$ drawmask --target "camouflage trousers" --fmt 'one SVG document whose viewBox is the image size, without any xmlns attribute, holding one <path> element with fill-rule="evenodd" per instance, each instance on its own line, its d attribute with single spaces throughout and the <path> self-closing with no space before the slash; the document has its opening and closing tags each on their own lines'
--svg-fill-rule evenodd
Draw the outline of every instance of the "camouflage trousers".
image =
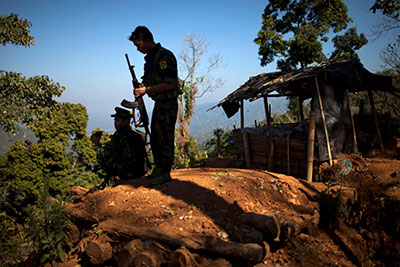
<svg viewBox="0 0 400 267">
<path fill-rule="evenodd" d="M 173 99 L 157 100 L 156 99 L 153 111 L 151 123 L 151 131 L 150 142 L 155 166 L 164 172 L 168 172 L 171 170 L 174 160 L 174 144 L 175 126 L 177 118 L 178 107 L 178 103 L 176 98 Z"/>
</svg>

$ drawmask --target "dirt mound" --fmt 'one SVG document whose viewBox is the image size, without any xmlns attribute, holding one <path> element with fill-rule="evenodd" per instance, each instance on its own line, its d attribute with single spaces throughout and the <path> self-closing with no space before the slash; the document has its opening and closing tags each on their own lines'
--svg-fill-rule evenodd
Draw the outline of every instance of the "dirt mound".
<svg viewBox="0 0 400 267">
<path fill-rule="evenodd" d="M 345 163 L 351 162 L 351 167 L 341 167 L 338 161 L 334 168 L 323 168 L 321 174 L 341 182 L 340 191 L 334 187 L 328 188 L 322 183 L 309 183 L 292 177 L 264 171 L 227 168 L 203 168 L 172 171 L 173 181 L 159 186 L 151 187 L 148 180 L 144 178 L 107 188 L 102 191 L 86 193 L 85 189 L 75 187 L 76 203 L 69 206 L 75 227 L 70 233 L 74 243 L 74 248 L 68 255 L 64 266 L 85 265 L 97 264 L 107 266 L 292 266 L 345 266 L 368 265 L 370 261 L 367 247 L 370 243 L 370 239 L 366 240 L 364 234 L 371 233 L 370 238 L 380 240 L 385 229 L 377 229 L 372 223 L 363 225 L 360 221 L 364 215 L 360 216 L 355 207 L 367 205 L 363 187 L 368 182 L 368 187 L 376 188 L 376 182 L 391 181 L 388 185 L 399 183 L 399 175 L 395 176 L 396 170 L 400 170 L 399 161 L 383 161 L 358 158 L 342 158 Z M 318 224 L 324 217 L 323 202 L 320 206 L 321 195 L 333 195 L 338 192 L 347 214 L 333 230 L 322 227 Z M 387 197 L 394 200 L 398 195 L 398 191 L 385 190 Z M 364 232 L 356 231 L 351 226 L 351 222 L 363 227 Z M 392 238 L 392 245 L 398 245 L 398 240 Z M 379 195 L 378 191 L 370 194 Z M 353 217 L 349 221 L 350 213 Z"/>
</svg>

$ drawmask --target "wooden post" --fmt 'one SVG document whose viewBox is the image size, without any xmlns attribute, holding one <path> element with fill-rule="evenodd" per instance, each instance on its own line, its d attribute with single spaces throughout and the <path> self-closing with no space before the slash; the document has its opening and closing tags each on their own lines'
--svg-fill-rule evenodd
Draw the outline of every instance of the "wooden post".
<svg viewBox="0 0 400 267">
<path fill-rule="evenodd" d="M 306 177 L 307 181 L 312 181 L 313 169 L 314 149 L 315 129 L 315 117 L 316 115 L 314 111 L 311 111 L 309 117 L 308 135 L 307 154 L 307 166 Z"/>
<path fill-rule="evenodd" d="M 315 77 L 315 81 L 317 92 L 321 115 L 323 123 L 326 140 L 327 147 L 329 160 L 329 164 L 332 168 L 333 164 L 331 152 L 329 140 L 329 137 L 326 123 L 325 116 L 323 108 L 323 105 L 321 97 L 319 88 L 318 81 L 317 77 Z"/>
<path fill-rule="evenodd" d="M 217 157 L 219 158 L 221 157 L 220 152 L 220 147 L 221 133 L 220 129 L 217 129 L 216 133 L 217 141 Z"/>
<path fill-rule="evenodd" d="M 378 137 L 378 140 L 380 144 L 380 148 L 382 152 L 384 150 L 383 143 L 383 142 L 380 129 L 379 124 L 377 117 L 374 101 L 373 96 L 371 90 L 368 90 L 368 94 L 370 103 L 371 109 L 373 116 L 377 133 Z"/>
<path fill-rule="evenodd" d="M 264 106 L 266 117 L 267 126 L 271 125 L 270 124 L 270 114 L 268 102 L 268 97 L 266 96 L 264 96 Z"/>
<path fill-rule="evenodd" d="M 300 120 L 301 121 L 305 120 L 304 119 L 304 115 L 303 106 L 302 102 L 303 104 L 303 99 L 300 97 L 298 97 L 299 106 Z"/>
<path fill-rule="evenodd" d="M 356 134 L 354 121 L 353 116 L 351 110 L 351 106 L 349 94 L 348 89 L 345 89 L 345 90 L 347 101 L 349 105 L 349 113 L 351 121 L 352 126 L 353 138 L 353 153 L 358 153 L 358 147 Z"/>
<path fill-rule="evenodd" d="M 273 135 L 273 123 L 274 122 L 270 121 L 269 128 L 269 149 L 268 166 L 268 170 L 271 171 L 272 171 L 273 165 L 273 156 L 274 152 Z"/>
<path fill-rule="evenodd" d="M 269 104 L 269 108 L 268 112 L 269 116 L 268 114 L 269 120 L 271 123 L 272 121 L 272 116 L 271 118 L 272 110 L 272 106 L 273 105 Z"/>
<path fill-rule="evenodd" d="M 246 165 L 247 168 L 251 168 L 251 151 L 250 146 L 249 137 L 247 132 L 244 131 L 242 132 L 243 136 L 243 140 L 244 150 Z"/>
<path fill-rule="evenodd" d="M 240 113 L 241 125 L 241 129 L 245 128 L 244 127 L 244 100 L 242 99 L 240 103 L 241 103 L 240 106 Z"/>
<path fill-rule="evenodd" d="M 286 150 L 287 156 L 288 171 L 288 175 L 290 175 L 290 138 L 291 137 L 287 136 L 287 152 Z"/>
</svg>

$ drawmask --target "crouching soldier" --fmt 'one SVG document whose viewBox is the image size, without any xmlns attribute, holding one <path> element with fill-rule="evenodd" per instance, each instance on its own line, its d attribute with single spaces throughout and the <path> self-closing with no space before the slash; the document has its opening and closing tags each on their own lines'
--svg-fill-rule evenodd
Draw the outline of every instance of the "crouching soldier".
<svg viewBox="0 0 400 267">
<path fill-rule="evenodd" d="M 111 137 L 111 139 L 104 147 L 101 153 L 98 154 L 98 160 L 100 167 L 105 172 L 105 177 L 104 181 L 99 188 L 103 188 L 110 184 L 110 180 L 114 179 L 121 180 L 129 180 L 142 177 L 145 173 L 145 157 L 146 159 L 145 145 L 142 137 L 143 136 L 131 129 L 131 123 L 132 115 L 130 111 L 117 107 L 115 107 L 115 114 L 110 115 L 114 118 L 114 124 L 116 131 Z"/>
</svg>

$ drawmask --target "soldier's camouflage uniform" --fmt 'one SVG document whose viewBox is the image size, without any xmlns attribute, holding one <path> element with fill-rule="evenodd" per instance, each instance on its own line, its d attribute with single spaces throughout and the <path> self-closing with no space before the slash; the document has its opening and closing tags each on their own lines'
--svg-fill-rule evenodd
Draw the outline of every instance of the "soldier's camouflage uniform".
<svg viewBox="0 0 400 267">
<path fill-rule="evenodd" d="M 100 167 L 106 174 L 106 179 L 111 179 L 117 175 L 120 179 L 127 180 L 142 177 L 145 173 L 145 147 L 143 139 L 141 135 L 133 130 L 128 126 L 117 131 L 111 136 L 111 140 L 107 143 L 102 151 L 98 155 L 98 159 Z"/>
<path fill-rule="evenodd" d="M 150 141 L 155 165 L 160 171 L 169 173 L 173 164 L 174 158 L 174 141 L 175 127 L 178 109 L 178 75 L 176 59 L 172 52 L 162 47 L 158 42 L 153 49 L 146 54 L 145 59 L 143 82 L 145 86 L 150 86 L 162 83 L 174 84 L 174 89 L 160 93 L 151 93 L 147 94 L 155 101 L 151 122 L 151 132 Z"/>
</svg>

